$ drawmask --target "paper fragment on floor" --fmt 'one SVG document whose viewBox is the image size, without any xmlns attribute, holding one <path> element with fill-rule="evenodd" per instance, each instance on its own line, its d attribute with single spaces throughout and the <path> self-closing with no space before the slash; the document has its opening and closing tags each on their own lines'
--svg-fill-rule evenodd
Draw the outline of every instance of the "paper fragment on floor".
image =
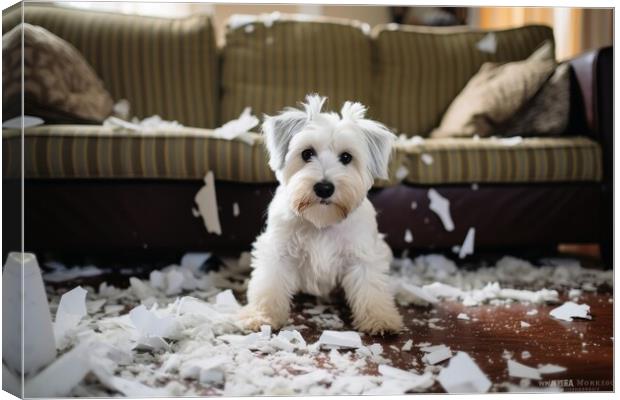
<svg viewBox="0 0 620 400">
<path fill-rule="evenodd" d="M 438 375 L 437 379 L 446 392 L 451 393 L 485 393 L 491 388 L 491 382 L 467 353 L 459 352 L 449 361 L 448 367 L 442 369 Z"/>
<path fill-rule="evenodd" d="M 568 369 L 566 368 L 558 365 L 552 364 L 546 364 L 542 365 L 538 365 L 538 370 L 540 374 L 552 374 L 564 372 Z"/>
<path fill-rule="evenodd" d="M 527 328 L 531 326 L 532 325 L 524 321 L 520 321 L 520 327 L 523 328 Z"/>
<path fill-rule="evenodd" d="M 555 318 L 560 320 L 569 321 L 573 321 L 573 318 L 591 319 L 591 316 L 589 314 L 590 310 L 590 306 L 586 304 L 578 304 L 570 301 L 565 303 L 561 306 L 556 308 L 550 311 L 550 315 Z"/>
<path fill-rule="evenodd" d="M 378 371 L 385 379 L 383 383 L 388 383 L 391 387 L 393 384 L 389 381 L 397 381 L 393 383 L 397 385 L 396 392 L 405 393 L 412 390 L 419 389 L 424 389 L 430 387 L 434 381 L 431 373 L 427 373 L 420 375 L 383 364 L 378 366 Z M 376 392 L 378 394 L 389 394 L 389 392 L 384 391 L 386 385 L 382 385 Z"/>
<path fill-rule="evenodd" d="M 231 289 L 226 290 L 221 292 L 216 295 L 216 306 L 217 306 L 227 311 L 233 312 L 238 311 L 241 307 L 237 301 Z"/>
<path fill-rule="evenodd" d="M 411 350 L 413 345 L 413 341 L 410 339 L 408 339 L 403 345 L 401 349 L 403 351 L 409 351 Z"/>
<path fill-rule="evenodd" d="M 169 316 L 161 317 L 157 316 L 155 312 L 147 309 L 143 304 L 129 311 L 129 319 L 138 331 L 144 336 L 149 337 L 174 338 L 178 333 L 180 328 L 176 320 L 173 316 Z"/>
<path fill-rule="evenodd" d="M 321 335 L 318 342 L 322 346 L 338 347 L 349 348 L 358 348 L 362 346 L 361 338 L 358 332 L 352 331 L 340 331 L 324 330 Z"/>
<path fill-rule="evenodd" d="M 457 319 L 464 320 L 470 320 L 470 318 L 467 314 L 463 313 L 459 313 L 457 316 Z"/>
<path fill-rule="evenodd" d="M 507 360 L 508 370 L 509 376 L 513 377 L 531 379 L 535 380 L 539 380 L 542 378 L 538 369 L 527 366 L 510 359 Z"/>
<path fill-rule="evenodd" d="M 434 304 L 438 302 L 438 300 L 433 294 L 418 286 L 402 282 L 400 282 L 396 292 L 396 297 L 398 301 L 404 304 L 415 304 L 424 306 L 430 304 Z"/>
<path fill-rule="evenodd" d="M 432 188 L 428 190 L 428 198 L 430 199 L 430 203 L 429 208 L 438 215 L 444 227 L 448 231 L 454 231 L 454 224 L 451 217 L 450 210 L 450 204 L 449 200 L 440 195 L 435 189 Z"/>
<path fill-rule="evenodd" d="M 471 227 L 473 228 L 469 228 L 463 243 L 459 249 L 459 258 L 463 259 L 468 255 L 474 254 L 475 228 Z"/>
<path fill-rule="evenodd" d="M 439 346 L 434 346 L 420 349 L 428 353 L 421 358 L 426 363 L 432 365 L 439 363 L 448 359 L 452 357 L 452 353 L 449 347 L 442 345 L 437 345 Z"/>
<path fill-rule="evenodd" d="M 209 170 L 204 179 L 205 185 L 199 190 L 194 199 L 198 207 L 198 210 L 203 219 L 207 232 L 221 235 L 222 232 L 219 218 L 217 200 L 215 191 L 214 176 L 213 172 Z"/>
<path fill-rule="evenodd" d="M 67 337 L 71 330 L 77 327 L 82 318 L 87 315 L 86 300 L 87 291 L 79 286 L 62 295 L 57 310 L 53 330 L 57 348 L 63 347 L 66 343 Z"/>
</svg>

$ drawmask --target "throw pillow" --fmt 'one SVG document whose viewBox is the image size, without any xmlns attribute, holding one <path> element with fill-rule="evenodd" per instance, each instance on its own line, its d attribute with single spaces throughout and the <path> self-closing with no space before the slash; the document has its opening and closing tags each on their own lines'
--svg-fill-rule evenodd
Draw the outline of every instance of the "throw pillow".
<svg viewBox="0 0 620 400">
<path fill-rule="evenodd" d="M 474 75 L 461 92 L 453 101 L 444 115 L 439 127 L 431 133 L 431 137 L 478 136 L 490 136 L 495 132 L 496 127 L 508 119 L 513 115 L 538 92 L 543 84 L 553 72 L 556 65 L 551 42 L 547 41 L 537 50 L 525 60 L 503 64 L 491 63 L 484 63 L 478 73 Z"/>
<path fill-rule="evenodd" d="M 569 65 L 565 63 L 558 66 L 553 74 L 536 95 L 518 112 L 499 127 L 495 133 L 496 135 L 507 136 L 550 136 L 562 134 L 566 131 L 569 122 L 570 100 L 570 86 Z"/>
<path fill-rule="evenodd" d="M 42 117 L 48 123 L 99 123 L 111 114 L 114 101 L 92 68 L 75 47 L 41 27 L 24 23 L 17 26 L 3 36 L 2 44 L 3 58 L 3 105 L 6 119 L 21 115 L 21 37 L 23 28 L 24 41 L 23 45 L 24 77 L 24 114 Z"/>
</svg>

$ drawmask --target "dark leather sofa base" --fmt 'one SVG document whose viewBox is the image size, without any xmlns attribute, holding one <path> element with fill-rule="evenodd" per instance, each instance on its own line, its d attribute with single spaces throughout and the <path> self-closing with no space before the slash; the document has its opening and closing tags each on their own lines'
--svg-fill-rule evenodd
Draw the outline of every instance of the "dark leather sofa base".
<svg viewBox="0 0 620 400">
<path fill-rule="evenodd" d="M 180 254 L 189 251 L 210 251 L 230 253 L 249 248 L 263 227 L 267 208 L 275 189 L 275 185 L 254 185 L 216 182 L 216 190 L 223 233 L 219 236 L 207 233 L 201 218 L 192 216 L 193 200 L 203 181 L 99 180 L 27 180 L 24 193 L 25 250 L 46 254 L 88 254 L 145 256 L 159 253 Z M 394 250 L 401 250 L 405 248 L 439 250 L 461 244 L 469 228 L 476 227 L 476 249 L 526 246 L 541 247 L 562 243 L 599 242 L 601 204 L 600 185 L 593 183 L 574 183 L 570 184 L 481 185 L 474 191 L 470 185 L 434 186 L 439 193 L 450 200 L 455 230 L 447 233 L 436 214 L 429 210 L 428 187 L 401 185 L 389 188 L 372 190 L 369 195 L 377 210 L 380 230 Z M 5 201 L 3 232 L 5 253 L 19 248 L 19 237 L 8 229 L 19 225 L 18 201 Z M 18 199 L 19 181 L 4 181 L 4 199 Z M 411 229 L 414 243 L 405 243 L 405 229 Z M 233 202 L 239 203 L 240 215 L 233 217 Z M 411 203 L 416 201 L 417 207 L 412 210 Z"/>
</svg>

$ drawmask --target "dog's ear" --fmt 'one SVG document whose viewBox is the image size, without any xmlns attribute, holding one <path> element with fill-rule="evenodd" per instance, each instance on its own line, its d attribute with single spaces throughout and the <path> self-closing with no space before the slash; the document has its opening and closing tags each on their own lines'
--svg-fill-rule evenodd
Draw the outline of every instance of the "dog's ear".
<svg viewBox="0 0 620 400">
<path fill-rule="evenodd" d="M 284 167 L 285 159 L 290 141 L 294 135 L 300 131 L 320 113 L 326 98 L 315 94 L 306 96 L 306 101 L 302 105 L 304 109 L 287 108 L 277 116 L 266 116 L 262 126 L 262 130 L 265 136 L 266 145 L 270 156 L 269 165 L 275 171 L 282 169 Z"/>
<path fill-rule="evenodd" d="M 389 129 L 382 124 L 373 120 L 365 119 L 366 107 L 360 103 L 356 102 L 345 102 L 341 110 L 341 115 L 343 120 L 348 120 L 357 125 L 362 133 L 368 152 L 368 167 L 371 174 L 374 178 L 388 179 L 388 165 L 395 136 Z"/>
</svg>

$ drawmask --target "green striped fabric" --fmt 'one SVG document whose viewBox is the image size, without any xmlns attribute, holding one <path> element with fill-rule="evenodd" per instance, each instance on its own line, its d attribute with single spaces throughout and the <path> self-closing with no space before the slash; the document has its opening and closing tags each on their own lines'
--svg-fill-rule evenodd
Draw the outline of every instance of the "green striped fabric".
<svg viewBox="0 0 620 400">
<path fill-rule="evenodd" d="M 432 129 L 439 125 L 440 119 L 452 101 L 484 62 L 505 62 L 525 59 L 545 40 L 553 40 L 553 30 L 546 26 L 531 25 L 514 29 L 493 32 L 496 44 L 496 51 L 492 53 L 481 51 L 475 46 L 491 31 L 475 31 L 465 27 L 427 27 L 401 26 L 392 24 L 375 27 L 373 34 L 376 51 L 376 63 L 377 71 L 373 101 L 371 111 L 372 116 L 398 132 L 412 136 L 416 135 L 427 136 Z"/>
<path fill-rule="evenodd" d="M 429 139 L 420 144 L 397 144 L 397 151 L 400 155 L 402 164 L 409 172 L 404 181 L 417 184 L 497 183 L 571 182 L 602 181 L 602 161 L 600 145 L 591 139 L 579 136 L 571 137 L 565 136 L 550 138 L 524 138 L 521 142 L 511 144 L 512 138 L 506 139 L 484 138 L 479 139 L 463 138 L 451 138 Z"/>
<path fill-rule="evenodd" d="M 260 135 L 254 133 L 255 143 L 251 145 L 241 141 L 216 138 L 211 130 L 192 128 L 182 128 L 144 133 L 91 125 L 51 125 L 26 129 L 24 137 L 24 178 L 95 178 L 202 179 L 207 171 L 213 171 L 216 179 L 225 181 L 246 182 L 274 182 L 275 178 L 267 163 L 267 156 Z M 3 177 L 16 178 L 20 176 L 20 159 L 14 155 L 19 154 L 22 139 L 18 130 L 3 130 Z"/>
<path fill-rule="evenodd" d="M 222 120 L 226 121 L 237 117 L 246 106 L 250 106 L 255 115 L 274 114 L 288 106 L 296 106 L 308 93 L 318 93 L 328 98 L 327 108 L 339 109 L 346 100 L 356 100 L 368 105 L 371 91 L 371 41 L 362 29 L 363 25 L 352 22 L 345 23 L 338 20 L 326 19 L 295 21 L 282 16 L 271 24 L 260 21 L 250 22 L 233 29 L 229 27 L 226 36 L 226 45 L 222 50 Z"/>
<path fill-rule="evenodd" d="M 53 125 L 26 129 L 24 139 L 24 169 L 26 178 L 102 178 L 201 179 L 208 170 L 213 171 L 217 180 L 251 183 L 264 183 L 277 182 L 268 165 L 262 135 L 253 134 L 254 141 L 252 145 L 236 140 L 231 141 L 217 138 L 210 129 L 182 128 L 141 133 L 90 125 Z M 399 168 L 404 167 L 408 173 L 404 181 L 415 184 L 545 182 L 600 181 L 602 177 L 601 152 L 600 145 L 587 137 L 560 137 L 556 138 L 525 138 L 519 143 L 510 145 L 503 141 L 491 138 L 478 139 L 457 138 L 428 139 L 420 144 L 397 143 L 390 162 L 390 179 L 376 182 L 376 186 L 389 186 L 398 183 Z M 7 178 L 19 178 L 21 168 L 19 154 L 21 139 L 18 130 L 3 130 L 3 176 Z M 423 154 L 432 157 L 432 163 L 423 162 Z"/>
<path fill-rule="evenodd" d="M 210 128 L 218 126 L 219 87 L 218 58 L 214 29 L 208 16 L 198 16 L 182 19 L 170 19 L 78 10 L 61 7 L 37 6 L 24 3 L 25 22 L 41 26 L 74 45 L 91 65 L 115 100 L 123 98 L 130 100 L 132 114 L 140 118 L 157 114 L 168 120 L 176 120 L 187 126 Z M 21 10 L 17 9 L 3 17 L 3 34 L 20 22 Z"/>
</svg>

